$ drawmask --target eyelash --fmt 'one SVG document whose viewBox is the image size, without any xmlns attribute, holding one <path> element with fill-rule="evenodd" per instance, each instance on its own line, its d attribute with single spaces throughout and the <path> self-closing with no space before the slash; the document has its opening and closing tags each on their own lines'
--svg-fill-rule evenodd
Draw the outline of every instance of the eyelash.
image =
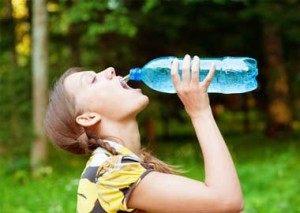
<svg viewBox="0 0 300 213">
<path fill-rule="evenodd" d="M 94 76 L 91 82 L 92 84 L 96 82 L 96 76 Z"/>
</svg>

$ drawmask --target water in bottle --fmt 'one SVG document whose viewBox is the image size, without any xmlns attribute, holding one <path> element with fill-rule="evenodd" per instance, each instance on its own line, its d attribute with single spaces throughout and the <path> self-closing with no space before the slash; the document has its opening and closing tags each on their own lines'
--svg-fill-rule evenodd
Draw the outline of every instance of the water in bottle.
<svg viewBox="0 0 300 213">
<path fill-rule="evenodd" d="M 199 81 L 202 81 L 208 73 L 212 64 L 215 64 L 215 74 L 208 89 L 208 93 L 221 93 L 226 94 L 239 93 L 243 93 L 251 91 L 257 88 L 257 82 L 256 77 L 258 74 L 257 63 L 255 59 L 247 57 L 225 57 L 221 58 L 210 58 L 200 59 L 200 70 Z M 176 93 L 171 76 L 171 64 L 175 57 L 160 57 L 149 62 L 141 68 L 134 68 L 130 70 L 129 75 L 124 77 L 124 80 L 142 81 L 150 88 L 157 91 L 167 93 Z M 179 75 L 182 76 L 182 65 L 183 59 L 178 57 L 179 65 Z"/>
</svg>

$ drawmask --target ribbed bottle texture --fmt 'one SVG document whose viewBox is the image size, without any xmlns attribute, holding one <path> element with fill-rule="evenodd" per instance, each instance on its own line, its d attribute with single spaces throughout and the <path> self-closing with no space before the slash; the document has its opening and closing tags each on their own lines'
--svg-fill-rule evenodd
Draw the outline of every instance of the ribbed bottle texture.
<svg viewBox="0 0 300 213">
<path fill-rule="evenodd" d="M 208 93 L 222 93 L 226 94 L 237 93 L 243 93 L 251 91 L 257 88 L 257 82 L 256 77 L 258 74 L 257 63 L 255 59 L 247 57 L 225 57 L 223 58 L 210 58 L 200 59 L 200 70 L 199 81 L 202 81 L 206 77 L 212 64 L 214 64 L 216 69 L 215 74 L 208 89 Z M 176 93 L 170 73 L 171 69 L 171 64 L 175 57 L 161 57 L 148 62 L 143 68 L 134 68 L 130 70 L 129 77 L 130 80 L 138 81 L 142 81 L 150 88 L 157 91 L 167 93 Z M 178 58 L 179 62 L 179 74 L 182 75 L 182 58 Z"/>
</svg>

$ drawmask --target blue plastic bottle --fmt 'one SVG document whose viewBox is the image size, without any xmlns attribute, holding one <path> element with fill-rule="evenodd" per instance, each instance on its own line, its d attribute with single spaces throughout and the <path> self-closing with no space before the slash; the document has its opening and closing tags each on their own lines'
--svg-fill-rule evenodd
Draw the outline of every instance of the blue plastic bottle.
<svg viewBox="0 0 300 213">
<path fill-rule="evenodd" d="M 200 70 L 199 81 L 203 80 L 207 75 L 212 64 L 214 64 L 216 69 L 215 74 L 208 89 L 208 93 L 221 93 L 226 94 L 239 93 L 243 93 L 251 91 L 257 88 L 257 82 L 256 77 L 258 74 L 257 63 L 255 59 L 247 57 L 225 57 L 223 58 L 210 58 L 200 59 Z M 174 88 L 170 72 L 171 64 L 175 57 L 161 57 L 151 61 L 141 68 L 134 68 L 130 70 L 129 76 L 129 80 L 142 81 L 150 88 L 157 91 L 167 93 L 174 93 L 176 92 Z M 182 71 L 181 68 L 183 59 L 178 57 L 179 63 L 179 74 L 181 75 Z"/>
</svg>

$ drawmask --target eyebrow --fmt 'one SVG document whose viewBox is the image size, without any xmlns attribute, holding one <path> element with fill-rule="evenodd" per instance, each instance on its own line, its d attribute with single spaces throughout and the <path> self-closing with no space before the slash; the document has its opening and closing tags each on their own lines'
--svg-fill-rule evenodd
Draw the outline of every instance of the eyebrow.
<svg viewBox="0 0 300 213">
<path fill-rule="evenodd" d="M 80 78 L 80 85 L 83 85 L 84 84 L 84 80 L 87 76 L 91 76 L 93 72 L 94 75 L 95 71 L 85 71 L 83 72 L 82 73 L 79 78 Z"/>
</svg>

